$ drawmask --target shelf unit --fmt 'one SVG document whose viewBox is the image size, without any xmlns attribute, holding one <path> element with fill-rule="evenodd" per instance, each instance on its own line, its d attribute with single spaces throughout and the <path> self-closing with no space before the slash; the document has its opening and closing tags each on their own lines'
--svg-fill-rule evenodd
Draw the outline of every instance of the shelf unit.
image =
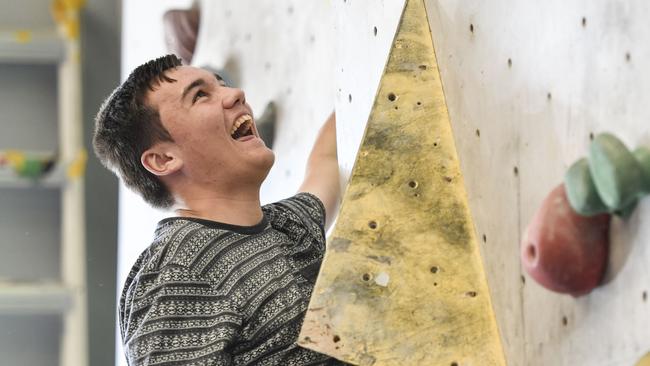
<svg viewBox="0 0 650 366">
<path fill-rule="evenodd" d="M 88 361 L 87 300 L 85 234 L 84 191 L 83 167 L 85 163 L 85 152 L 83 148 L 83 139 L 81 105 L 81 74 L 79 28 L 79 12 L 83 1 L 67 0 L 54 0 L 51 5 L 56 29 L 38 30 L 26 30 L 20 29 L 0 31 L 0 64 L 57 64 L 58 89 L 57 94 L 59 135 L 58 140 L 58 155 L 60 162 L 76 162 L 78 166 L 71 171 L 68 163 L 57 163 L 49 173 L 39 180 L 32 180 L 19 177 L 6 169 L 0 172 L 0 188 L 11 189 L 31 189 L 39 187 L 58 188 L 61 194 L 60 231 L 60 280 L 56 282 L 14 282 L 8 281 L 0 282 L 0 315 L 29 314 L 61 314 L 63 327 L 60 344 L 59 365 L 87 366 Z"/>
</svg>

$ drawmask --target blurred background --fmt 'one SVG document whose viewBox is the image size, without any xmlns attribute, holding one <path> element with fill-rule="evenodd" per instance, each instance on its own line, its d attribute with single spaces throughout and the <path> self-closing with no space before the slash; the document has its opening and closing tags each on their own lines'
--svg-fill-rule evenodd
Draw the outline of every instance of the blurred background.
<svg viewBox="0 0 650 366">
<path fill-rule="evenodd" d="M 150 209 L 140 198 L 125 188 L 94 157 L 91 142 L 95 114 L 103 100 L 139 64 L 174 51 L 191 65 L 210 68 L 223 74 L 235 86 L 243 88 L 257 118 L 265 123 L 277 160 L 262 190 L 263 204 L 294 194 L 303 176 L 306 159 L 319 128 L 333 109 L 337 110 L 338 156 L 344 182 L 351 171 L 405 0 L 281 0 L 0 0 L 0 365 L 125 365 L 116 327 L 116 304 L 125 276 L 138 255 L 149 245 L 156 223 L 170 213 Z M 650 273 L 646 264 L 650 261 L 650 203 L 645 198 L 628 218 L 612 220 L 611 251 L 605 282 L 588 295 L 577 298 L 547 291 L 526 274 L 519 256 L 524 229 L 547 193 L 562 180 L 567 167 L 586 154 L 593 137 L 604 131 L 614 132 L 629 147 L 650 146 L 649 118 L 650 70 L 645 66 L 650 58 L 650 6 L 644 1 L 479 1 L 425 0 L 457 149 L 508 364 L 541 366 L 574 365 L 631 366 L 650 349 Z"/>
</svg>

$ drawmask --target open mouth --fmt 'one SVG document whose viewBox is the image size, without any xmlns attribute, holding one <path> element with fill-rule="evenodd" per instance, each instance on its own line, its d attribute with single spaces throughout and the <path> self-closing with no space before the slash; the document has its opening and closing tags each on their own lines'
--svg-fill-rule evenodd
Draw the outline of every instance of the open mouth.
<svg viewBox="0 0 650 366">
<path fill-rule="evenodd" d="M 235 122 L 232 127 L 230 132 L 231 136 L 235 141 L 243 137 L 253 135 L 252 122 L 252 117 L 247 114 L 246 115 L 240 116 Z"/>
</svg>

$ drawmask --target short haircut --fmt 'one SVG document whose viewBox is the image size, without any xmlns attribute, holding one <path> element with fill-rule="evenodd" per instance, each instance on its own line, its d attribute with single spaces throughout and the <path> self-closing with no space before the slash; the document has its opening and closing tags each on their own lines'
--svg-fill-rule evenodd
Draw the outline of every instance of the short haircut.
<svg viewBox="0 0 650 366">
<path fill-rule="evenodd" d="M 146 94 L 162 82 L 176 82 L 164 74 L 166 71 L 181 66 L 181 60 L 174 55 L 166 55 L 146 63 L 136 68 L 122 84 L 114 90 L 101 106 L 95 120 L 95 130 L 93 140 L 94 150 L 103 165 L 121 177 L 125 185 L 140 194 L 148 203 L 157 208 L 170 208 L 174 203 L 173 195 L 158 177 L 146 170 L 141 162 L 141 154 L 157 142 L 173 141 L 169 133 L 162 124 L 158 110 L 145 103 Z"/>
</svg>

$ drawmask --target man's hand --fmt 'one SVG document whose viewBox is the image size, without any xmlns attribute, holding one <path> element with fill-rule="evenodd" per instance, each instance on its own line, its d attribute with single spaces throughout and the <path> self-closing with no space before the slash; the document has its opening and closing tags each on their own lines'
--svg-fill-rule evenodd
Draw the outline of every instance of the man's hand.
<svg viewBox="0 0 650 366">
<path fill-rule="evenodd" d="M 308 160 L 305 178 L 298 192 L 308 192 L 314 194 L 323 202 L 326 212 L 326 218 L 325 231 L 329 228 L 336 214 L 340 197 L 339 174 L 339 169 L 337 157 L 336 132 L 336 122 L 335 113 L 333 112 L 324 124 L 320 131 Z"/>
</svg>

